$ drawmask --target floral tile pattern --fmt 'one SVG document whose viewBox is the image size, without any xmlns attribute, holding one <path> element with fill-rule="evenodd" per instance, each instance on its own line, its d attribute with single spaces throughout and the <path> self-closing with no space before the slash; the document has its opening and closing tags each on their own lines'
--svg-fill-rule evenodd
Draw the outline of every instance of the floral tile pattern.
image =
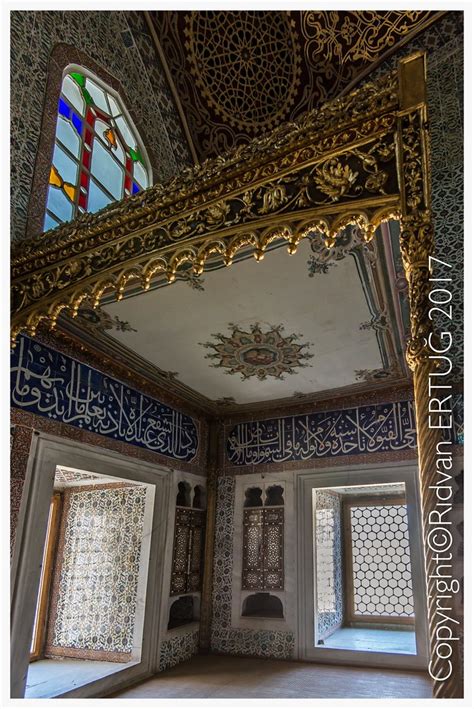
<svg viewBox="0 0 474 709">
<path fill-rule="evenodd" d="M 235 477 L 225 476 L 218 479 L 216 518 L 216 531 L 214 559 L 213 612 L 211 632 L 211 650 L 219 653 L 288 659 L 292 657 L 294 652 L 294 633 L 269 630 L 257 630 L 259 631 L 231 628 L 233 557 L 233 523 L 235 492 Z"/>
<path fill-rule="evenodd" d="M 68 655 L 68 649 L 88 651 L 87 658 L 104 659 L 103 653 L 113 653 L 116 661 L 122 659 L 121 655 L 132 651 L 136 608 L 142 534 L 144 518 L 146 488 L 138 486 L 131 487 L 120 485 L 116 487 L 77 488 L 65 492 L 63 520 L 59 543 L 59 566 L 56 571 L 46 654 Z M 93 655 L 92 651 L 99 651 L 102 655 Z"/>
<path fill-rule="evenodd" d="M 198 652 L 199 631 L 195 630 L 185 634 L 176 636 L 172 638 L 164 640 L 161 644 L 160 649 L 160 653 L 159 670 L 162 671 L 172 667 L 179 663 L 189 659 Z"/>
</svg>

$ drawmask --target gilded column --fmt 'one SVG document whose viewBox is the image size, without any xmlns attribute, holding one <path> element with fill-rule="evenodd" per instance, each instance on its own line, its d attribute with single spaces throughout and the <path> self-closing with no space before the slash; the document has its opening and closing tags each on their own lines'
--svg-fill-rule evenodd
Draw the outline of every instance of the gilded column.
<svg viewBox="0 0 474 709">
<path fill-rule="evenodd" d="M 437 569 L 440 563 L 429 543 L 429 532 L 436 514 L 438 500 L 436 494 L 438 478 L 437 471 L 438 445 L 441 440 L 440 428 L 430 427 L 430 378 L 435 372 L 435 360 L 431 347 L 435 341 L 430 316 L 430 257 L 434 252 L 434 236 L 430 210 L 428 146 L 425 87 L 425 57 L 421 54 L 400 63 L 400 97 L 401 109 L 398 127 L 398 143 L 402 204 L 402 212 L 400 245 L 404 268 L 409 287 L 411 336 L 407 348 L 407 360 L 413 374 L 418 450 L 418 458 L 428 605 L 428 619 L 431 661 L 430 668 L 431 676 L 441 678 L 434 681 L 433 696 L 437 698 L 458 698 L 463 696 L 462 668 L 457 646 L 451 646 L 451 655 L 444 649 L 440 656 L 436 651 L 440 593 L 437 584 Z"/>
</svg>

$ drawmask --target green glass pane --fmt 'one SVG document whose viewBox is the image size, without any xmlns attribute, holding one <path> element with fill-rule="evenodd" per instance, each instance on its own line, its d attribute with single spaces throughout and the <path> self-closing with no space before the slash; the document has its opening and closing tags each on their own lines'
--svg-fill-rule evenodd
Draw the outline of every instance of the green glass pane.
<svg viewBox="0 0 474 709">
<path fill-rule="evenodd" d="M 61 142 L 75 157 L 79 157 L 81 142 L 77 133 L 69 121 L 61 116 L 58 116 L 56 135 Z"/>
<path fill-rule="evenodd" d="M 144 165 L 144 161 L 139 148 L 137 146 L 136 150 L 129 148 L 129 151 L 132 158 L 134 162 L 140 161 Z"/>
<path fill-rule="evenodd" d="M 85 76 L 78 72 L 72 72 L 68 75 L 70 76 L 74 79 L 79 86 L 84 87 L 85 85 Z"/>
<path fill-rule="evenodd" d="M 62 88 L 62 92 L 64 96 L 68 99 L 69 103 L 77 110 L 80 115 L 84 116 L 85 107 L 85 103 L 80 89 L 76 82 L 71 79 L 70 76 L 66 76 L 63 82 Z"/>
<path fill-rule="evenodd" d="M 117 200 L 123 198 L 124 177 L 124 173 L 121 167 L 113 158 L 109 152 L 98 139 L 94 139 L 92 152 L 91 167 L 91 173 L 101 185 L 102 184 Z"/>
</svg>

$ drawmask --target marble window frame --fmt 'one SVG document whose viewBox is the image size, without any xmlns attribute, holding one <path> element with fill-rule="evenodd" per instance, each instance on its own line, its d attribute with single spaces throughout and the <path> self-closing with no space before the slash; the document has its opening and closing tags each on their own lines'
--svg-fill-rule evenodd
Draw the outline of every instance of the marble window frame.
<svg viewBox="0 0 474 709">
<path fill-rule="evenodd" d="M 154 486 L 154 497 L 150 510 L 152 534 L 143 541 L 142 555 L 148 560 L 148 575 L 143 599 L 137 606 L 137 611 L 143 612 L 143 630 L 140 661 L 130 663 L 106 677 L 81 685 L 60 696 L 75 697 L 102 696 L 153 675 L 159 668 L 161 625 L 160 620 L 162 601 L 168 590 L 164 584 L 164 565 L 166 548 L 169 544 L 169 531 L 166 523 L 170 494 L 170 470 L 152 464 L 134 460 L 112 451 L 104 451 L 88 444 L 73 442 L 48 434 L 35 432 L 26 473 L 21 514 L 18 522 L 15 560 L 12 566 L 11 587 L 12 606 L 11 619 L 11 698 L 20 698 L 24 696 L 37 595 L 40 578 L 42 556 L 55 473 L 57 465 L 90 471 Z"/>
<path fill-rule="evenodd" d="M 300 660 L 332 664 L 427 670 L 429 656 L 428 643 L 426 590 L 421 523 L 420 498 L 417 463 L 405 464 L 395 463 L 386 463 L 382 468 L 379 464 L 331 467 L 299 474 L 297 482 L 297 502 L 298 510 L 297 549 L 298 587 L 297 602 L 298 612 L 297 653 Z M 409 529 L 412 578 L 417 580 L 413 585 L 415 616 L 415 626 L 417 654 L 413 655 L 336 649 L 314 645 L 314 597 L 313 498 L 312 489 L 352 485 L 386 484 L 393 482 L 405 482 L 407 512 Z"/>
</svg>

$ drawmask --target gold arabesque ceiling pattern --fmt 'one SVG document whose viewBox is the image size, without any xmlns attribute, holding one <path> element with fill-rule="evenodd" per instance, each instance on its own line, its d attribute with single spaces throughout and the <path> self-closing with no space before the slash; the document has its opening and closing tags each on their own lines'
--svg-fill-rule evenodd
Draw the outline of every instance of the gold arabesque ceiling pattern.
<svg viewBox="0 0 474 709">
<path fill-rule="evenodd" d="M 435 18 L 437 13 L 425 11 L 360 11 L 350 12 L 328 11 L 169 11 L 152 13 L 159 41 L 180 101 L 198 159 L 216 156 L 267 132 L 284 121 L 291 121 L 301 114 L 336 96 L 354 83 L 398 45 L 420 31 Z"/>
</svg>

